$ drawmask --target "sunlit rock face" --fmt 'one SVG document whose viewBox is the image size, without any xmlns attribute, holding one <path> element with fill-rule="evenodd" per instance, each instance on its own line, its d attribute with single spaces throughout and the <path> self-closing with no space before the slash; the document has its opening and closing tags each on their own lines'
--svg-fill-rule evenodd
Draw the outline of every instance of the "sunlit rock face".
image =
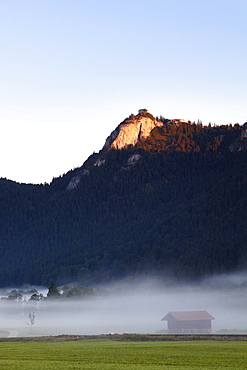
<svg viewBox="0 0 247 370">
<path fill-rule="evenodd" d="M 135 146 L 137 142 L 141 140 L 145 140 L 150 134 L 153 129 L 157 126 L 162 126 L 163 122 L 157 120 L 145 109 L 140 109 L 136 116 L 132 114 L 120 124 L 118 126 L 110 135 L 106 140 L 106 142 L 103 148 L 112 149 L 116 149 L 118 150 L 130 146 Z M 86 167 L 72 178 L 67 186 L 66 190 L 73 190 L 77 188 L 81 180 L 82 176 L 89 175 L 89 170 Z M 139 154 L 135 154 L 129 157 L 127 165 L 123 169 L 128 169 L 141 159 L 141 157 Z M 96 160 L 93 164 L 94 167 L 99 167 L 105 164 L 106 160 L 101 154 Z"/>
<path fill-rule="evenodd" d="M 130 145 L 134 147 L 139 140 L 147 138 L 152 130 L 157 126 L 162 126 L 163 123 L 154 119 L 151 115 L 146 112 L 148 111 L 142 108 L 136 116 L 132 115 L 128 118 L 116 128 L 106 140 L 105 147 L 116 149 L 121 149 L 126 147 Z"/>
</svg>

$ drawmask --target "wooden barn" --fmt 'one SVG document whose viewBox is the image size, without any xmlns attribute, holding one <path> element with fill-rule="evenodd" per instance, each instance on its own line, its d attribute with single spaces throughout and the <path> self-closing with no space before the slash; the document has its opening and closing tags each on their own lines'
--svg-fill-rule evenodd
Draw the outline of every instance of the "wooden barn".
<svg viewBox="0 0 247 370">
<path fill-rule="evenodd" d="M 168 333 L 178 334 L 187 333 L 211 333 L 211 321 L 215 319 L 206 311 L 179 311 L 175 312 L 169 312 L 161 321 L 167 321 Z"/>
</svg>

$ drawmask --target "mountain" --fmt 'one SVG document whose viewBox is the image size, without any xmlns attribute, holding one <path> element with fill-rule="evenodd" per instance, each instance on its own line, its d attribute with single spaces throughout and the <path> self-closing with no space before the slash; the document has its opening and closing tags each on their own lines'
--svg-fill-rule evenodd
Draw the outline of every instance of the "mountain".
<svg viewBox="0 0 247 370">
<path fill-rule="evenodd" d="M 228 272 L 246 268 L 247 262 L 247 125 L 203 126 L 201 122 L 196 123 L 179 119 L 154 118 L 146 109 L 141 109 L 137 115 L 130 115 L 110 134 L 101 152 L 92 154 L 81 167 L 53 180 L 51 184 L 38 185 L 22 184 L 0 178 L 0 285 L 42 284 L 47 285 L 52 279 L 59 283 L 65 283 L 77 279 L 84 282 L 108 281 L 142 273 L 158 274 L 162 277 L 185 278 L 198 278 L 206 274 Z"/>
</svg>

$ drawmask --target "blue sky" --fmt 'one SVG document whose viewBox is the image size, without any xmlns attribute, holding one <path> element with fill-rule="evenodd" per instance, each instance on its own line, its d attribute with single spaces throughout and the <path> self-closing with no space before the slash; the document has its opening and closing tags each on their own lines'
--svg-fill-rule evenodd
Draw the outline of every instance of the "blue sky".
<svg viewBox="0 0 247 370">
<path fill-rule="evenodd" d="M 247 0 L 67 0 L 0 0 L 0 93 L 1 155 L 0 176 L 20 182 L 45 183 L 75 167 L 82 165 L 89 155 L 100 150 L 104 144 L 106 138 L 117 125 L 132 113 L 136 114 L 139 108 L 146 108 L 155 116 L 161 115 L 167 118 L 180 118 L 217 124 L 242 123 L 247 121 L 246 103 L 247 61 L 246 37 L 247 33 Z"/>
</svg>

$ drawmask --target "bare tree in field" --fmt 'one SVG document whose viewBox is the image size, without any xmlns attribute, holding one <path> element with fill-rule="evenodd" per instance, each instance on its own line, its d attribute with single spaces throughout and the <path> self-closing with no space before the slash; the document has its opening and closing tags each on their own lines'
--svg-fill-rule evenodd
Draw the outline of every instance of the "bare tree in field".
<svg viewBox="0 0 247 370">
<path fill-rule="evenodd" d="M 28 317 L 30 322 L 31 323 L 27 323 L 27 325 L 30 325 L 30 333 L 32 333 L 32 328 L 35 322 L 35 313 L 33 312 L 34 313 L 29 313 Z"/>
</svg>

